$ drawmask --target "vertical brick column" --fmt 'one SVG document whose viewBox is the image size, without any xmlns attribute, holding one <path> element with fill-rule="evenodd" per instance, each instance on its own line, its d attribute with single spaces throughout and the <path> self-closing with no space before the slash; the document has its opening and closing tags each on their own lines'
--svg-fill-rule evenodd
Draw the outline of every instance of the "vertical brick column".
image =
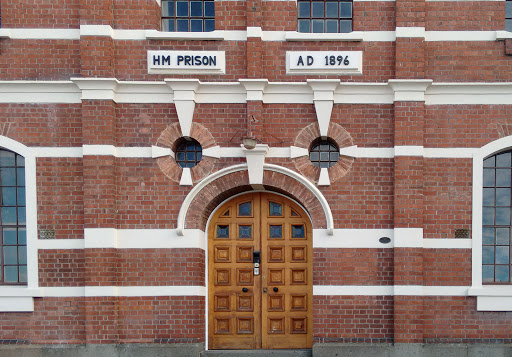
<svg viewBox="0 0 512 357">
<path fill-rule="evenodd" d="M 247 50 L 246 54 L 247 58 L 247 74 L 248 78 L 260 78 L 264 77 L 262 69 L 262 60 L 263 44 L 261 39 L 262 17 L 262 0 L 248 0 L 246 3 L 246 18 L 248 38 L 247 39 Z"/>
<path fill-rule="evenodd" d="M 408 288 L 407 286 L 421 287 L 423 283 L 423 211 L 424 207 L 423 184 L 424 178 L 423 174 L 424 166 L 423 160 L 424 125 L 425 113 L 424 92 L 431 81 L 419 80 L 395 80 L 389 82 L 395 92 L 394 117 L 395 152 L 394 173 L 395 180 L 394 193 L 394 220 L 395 238 L 394 261 L 394 280 L 395 288 L 394 311 L 394 334 L 395 343 L 423 343 L 423 297 L 415 295 L 415 291 L 421 294 L 421 288 Z M 411 292 L 401 293 L 405 288 Z"/>
<path fill-rule="evenodd" d="M 256 138 L 261 140 L 263 137 L 263 129 L 262 114 L 263 106 L 262 102 L 263 98 L 263 91 L 268 82 L 266 79 L 240 79 L 239 81 L 243 84 L 247 92 L 247 124 L 248 132 L 251 132 Z"/>
<path fill-rule="evenodd" d="M 396 21 L 397 33 L 396 44 L 396 53 L 395 78 L 406 79 L 420 79 L 424 78 L 425 72 L 425 42 L 424 38 L 425 20 L 425 0 L 396 0 L 395 4 L 396 8 Z"/>
</svg>

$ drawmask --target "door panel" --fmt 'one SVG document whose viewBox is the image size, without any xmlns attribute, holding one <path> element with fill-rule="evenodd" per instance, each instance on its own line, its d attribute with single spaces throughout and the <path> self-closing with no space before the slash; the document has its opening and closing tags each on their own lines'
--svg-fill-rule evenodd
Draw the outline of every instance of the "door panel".
<svg viewBox="0 0 512 357">
<path fill-rule="evenodd" d="M 214 215 L 209 227 L 209 345 L 211 349 L 247 349 L 312 348 L 312 230 L 307 216 L 299 206 L 283 197 L 264 193 L 254 193 L 235 198 L 222 206 Z M 255 275 L 253 257 L 255 252 L 261 252 L 260 275 Z"/>
</svg>

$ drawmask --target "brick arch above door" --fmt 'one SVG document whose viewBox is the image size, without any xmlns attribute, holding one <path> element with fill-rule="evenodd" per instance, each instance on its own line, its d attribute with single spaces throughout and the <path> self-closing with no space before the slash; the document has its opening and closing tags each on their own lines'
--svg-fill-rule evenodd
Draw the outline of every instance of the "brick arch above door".
<svg viewBox="0 0 512 357">
<path fill-rule="evenodd" d="M 229 167 L 212 174 L 192 189 L 183 202 L 178 218 L 178 233 L 183 235 L 183 229 L 200 229 L 204 231 L 209 217 L 216 207 L 225 200 L 239 193 L 252 191 L 253 187 L 249 183 L 249 178 L 246 163 Z M 316 186 L 303 176 L 294 171 L 277 165 L 264 164 L 263 186 L 266 190 L 282 194 L 296 201 L 304 207 L 310 216 L 314 229 L 327 229 L 328 233 L 332 235 L 333 227 L 333 220 L 331 211 L 326 199 Z"/>
</svg>

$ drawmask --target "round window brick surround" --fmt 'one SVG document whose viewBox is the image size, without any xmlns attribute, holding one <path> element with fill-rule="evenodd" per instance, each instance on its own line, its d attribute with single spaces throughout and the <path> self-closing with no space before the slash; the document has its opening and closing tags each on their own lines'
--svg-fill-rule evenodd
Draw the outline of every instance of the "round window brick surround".
<svg viewBox="0 0 512 357">
<path fill-rule="evenodd" d="M 183 141 L 183 137 L 180 130 L 179 123 L 175 123 L 167 127 L 161 134 L 157 142 L 157 146 L 169 148 L 175 153 L 177 148 Z M 175 182 L 179 183 L 182 175 L 183 169 L 171 155 L 159 158 L 158 157 L 157 162 L 162 172 L 170 179 Z M 203 155 L 199 163 L 190 169 L 193 182 L 197 182 L 210 174 L 218 160 L 217 158 L 209 157 Z M 198 142 L 201 146 L 203 151 L 208 148 L 216 145 L 214 138 L 208 130 L 203 126 L 196 123 L 192 123 L 190 137 Z"/>
<path fill-rule="evenodd" d="M 320 131 L 317 123 L 315 122 L 304 128 L 297 136 L 294 144 L 295 146 L 307 149 L 309 153 L 312 144 L 320 138 Z M 328 138 L 340 148 L 348 147 L 353 145 L 353 141 L 348 131 L 338 124 L 331 122 L 328 129 Z M 320 168 L 311 163 L 309 155 L 298 157 L 293 159 L 296 169 L 303 175 L 315 183 L 317 182 L 320 174 Z M 328 170 L 330 182 L 332 183 L 340 179 L 350 171 L 354 158 L 346 156 L 340 155 L 337 163 L 327 169 Z"/>
</svg>

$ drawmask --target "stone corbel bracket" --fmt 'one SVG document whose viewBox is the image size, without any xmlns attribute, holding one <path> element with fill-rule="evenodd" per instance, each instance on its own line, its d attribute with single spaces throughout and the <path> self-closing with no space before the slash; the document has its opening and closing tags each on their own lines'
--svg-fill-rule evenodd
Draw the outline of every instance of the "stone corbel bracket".
<svg viewBox="0 0 512 357">
<path fill-rule="evenodd" d="M 334 92 L 340 84 L 340 80 L 322 79 L 308 79 L 307 82 L 309 86 L 313 91 L 313 100 L 315 107 L 320 134 L 323 137 L 327 137 L 328 130 L 333 107 L 334 101 Z"/>
<path fill-rule="evenodd" d="M 180 125 L 182 135 L 186 137 L 190 136 L 191 127 L 196 103 L 196 92 L 201 82 L 197 79 L 164 79 L 165 83 L 171 88 L 174 94 L 173 98 L 175 105 Z"/>
<path fill-rule="evenodd" d="M 110 100 L 115 101 L 116 93 L 119 85 L 119 81 L 114 78 L 71 78 L 71 81 L 82 91 L 81 98 L 83 100 Z"/>
<path fill-rule="evenodd" d="M 425 93 L 427 89 L 434 81 L 430 79 L 417 79 L 419 80 L 411 79 L 390 79 L 388 83 L 394 91 L 394 101 L 408 101 L 425 102 Z"/>
<path fill-rule="evenodd" d="M 263 170 L 265 158 L 269 151 L 269 146 L 265 144 L 257 144 L 254 149 L 246 149 L 241 145 L 246 157 L 247 165 L 248 166 L 249 182 L 254 188 L 259 189 L 263 189 Z"/>
<path fill-rule="evenodd" d="M 268 84 L 268 79 L 239 79 L 239 82 L 245 87 L 247 94 L 247 101 L 263 101 L 263 93 L 265 88 Z"/>
</svg>

